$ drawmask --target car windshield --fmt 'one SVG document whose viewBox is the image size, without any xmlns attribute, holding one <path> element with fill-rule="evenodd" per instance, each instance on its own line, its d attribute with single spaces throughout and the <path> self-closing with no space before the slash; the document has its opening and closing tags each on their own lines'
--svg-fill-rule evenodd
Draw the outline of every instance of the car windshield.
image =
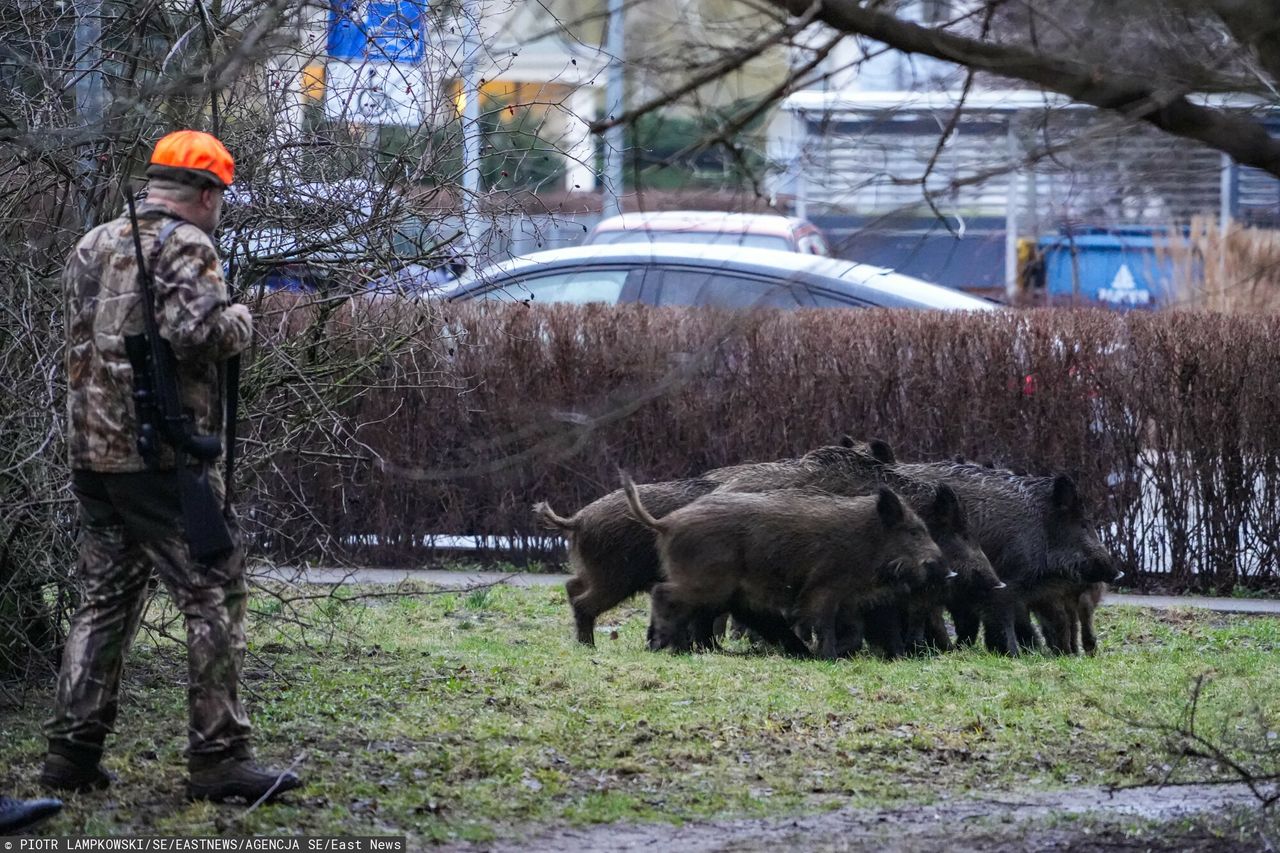
<svg viewBox="0 0 1280 853">
<path fill-rule="evenodd" d="M 629 273 L 628 268 L 612 269 L 561 270 L 530 275 L 507 281 L 486 292 L 482 298 L 493 300 L 516 300 L 540 303 L 561 303 L 584 304 L 598 302 L 617 305 Z"/>
<path fill-rule="evenodd" d="M 596 244 L 610 244 L 672 242 L 717 245 L 731 245 L 787 251 L 792 251 L 793 247 L 786 237 L 779 235 L 747 233 L 736 231 L 657 230 L 648 228 L 598 232 L 591 241 Z"/>
</svg>

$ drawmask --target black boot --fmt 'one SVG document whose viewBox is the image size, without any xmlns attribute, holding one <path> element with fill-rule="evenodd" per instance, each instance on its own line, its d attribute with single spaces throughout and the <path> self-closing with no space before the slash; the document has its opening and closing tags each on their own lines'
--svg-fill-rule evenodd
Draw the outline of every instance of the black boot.
<svg viewBox="0 0 1280 853">
<path fill-rule="evenodd" d="M 32 826 L 41 821 L 58 813 L 62 807 L 62 802 L 56 799 L 22 800 L 0 795 L 0 835 L 12 833 Z"/>
<path fill-rule="evenodd" d="M 241 799 L 252 804 L 261 800 L 269 802 L 286 792 L 301 787 L 302 783 L 297 775 L 289 771 L 257 767 L 250 758 L 243 755 L 232 755 L 215 762 L 207 759 L 191 761 L 187 793 L 188 799 L 221 802 L 232 799 Z"/>
<path fill-rule="evenodd" d="M 96 759 L 74 760 L 60 753 L 50 752 L 46 757 L 44 768 L 40 777 L 40 782 L 44 787 L 54 790 L 79 793 L 104 790 L 111 784 L 113 777 L 100 767 Z"/>
</svg>

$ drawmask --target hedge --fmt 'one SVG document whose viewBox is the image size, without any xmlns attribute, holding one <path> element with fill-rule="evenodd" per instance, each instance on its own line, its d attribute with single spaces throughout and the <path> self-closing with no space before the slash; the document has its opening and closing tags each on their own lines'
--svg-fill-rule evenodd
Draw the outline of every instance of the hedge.
<svg viewBox="0 0 1280 853">
<path fill-rule="evenodd" d="M 1280 523 L 1280 393 L 1270 367 L 1280 346 L 1280 320 L 1203 314 L 1040 310 L 977 315 L 875 310 L 728 313 L 626 306 L 439 305 L 397 301 L 333 314 L 310 352 L 322 362 L 361 349 L 366 358 L 343 382 L 350 393 L 319 416 L 315 427 L 348 434 L 345 453 L 308 454 L 306 438 L 280 448 L 264 433 L 270 463 L 254 466 L 245 500 L 251 528 L 274 560 L 339 560 L 390 565 L 421 565 L 440 555 L 427 534 L 468 534 L 515 539 L 517 556 L 540 554 L 556 543 L 534 525 L 528 506 L 541 499 L 566 514 L 617 487 L 619 467 L 647 481 L 694 476 L 709 467 L 796 455 L 845 435 L 886 438 L 902 459 L 929 460 L 958 457 L 1034 473 L 1065 471 L 1076 477 L 1110 547 L 1140 585 L 1228 591 L 1239 581 L 1259 586 L 1275 582 Z M 288 346 L 303 324 L 282 323 L 264 348 Z M 378 351 L 372 337 L 398 344 Z M 371 336 L 333 333 L 368 328 Z"/>
</svg>

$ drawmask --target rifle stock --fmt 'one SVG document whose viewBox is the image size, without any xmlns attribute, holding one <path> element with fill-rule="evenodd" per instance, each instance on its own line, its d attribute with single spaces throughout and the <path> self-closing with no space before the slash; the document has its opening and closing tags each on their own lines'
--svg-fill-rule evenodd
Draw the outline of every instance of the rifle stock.
<svg viewBox="0 0 1280 853">
<path fill-rule="evenodd" d="M 184 465 L 177 470 L 180 501 L 182 511 L 184 532 L 192 557 L 198 562 L 203 563 L 219 559 L 232 551 L 234 546 L 227 524 L 208 478 L 207 464 L 194 468 Z"/>
</svg>

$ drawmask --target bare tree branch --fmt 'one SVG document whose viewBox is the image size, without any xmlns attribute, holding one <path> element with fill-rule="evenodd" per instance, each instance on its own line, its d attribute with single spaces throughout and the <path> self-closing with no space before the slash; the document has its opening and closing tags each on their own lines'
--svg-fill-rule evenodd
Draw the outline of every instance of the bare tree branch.
<svg viewBox="0 0 1280 853">
<path fill-rule="evenodd" d="M 1085 104 L 1117 112 L 1148 123 L 1175 136 L 1196 140 L 1223 152 L 1242 164 L 1256 167 L 1280 177 L 1280 141 L 1272 138 L 1262 123 L 1243 113 L 1193 103 L 1186 91 L 1162 86 L 1159 80 L 1109 70 L 1056 55 L 1041 54 L 1027 48 L 995 43 L 920 25 L 853 0 L 826 0 L 816 14 L 818 19 L 844 33 L 864 35 L 908 53 L 917 53 L 996 75 L 1032 83 Z M 775 0 L 779 6 L 798 16 L 807 13 L 811 5 L 805 0 Z"/>
</svg>

